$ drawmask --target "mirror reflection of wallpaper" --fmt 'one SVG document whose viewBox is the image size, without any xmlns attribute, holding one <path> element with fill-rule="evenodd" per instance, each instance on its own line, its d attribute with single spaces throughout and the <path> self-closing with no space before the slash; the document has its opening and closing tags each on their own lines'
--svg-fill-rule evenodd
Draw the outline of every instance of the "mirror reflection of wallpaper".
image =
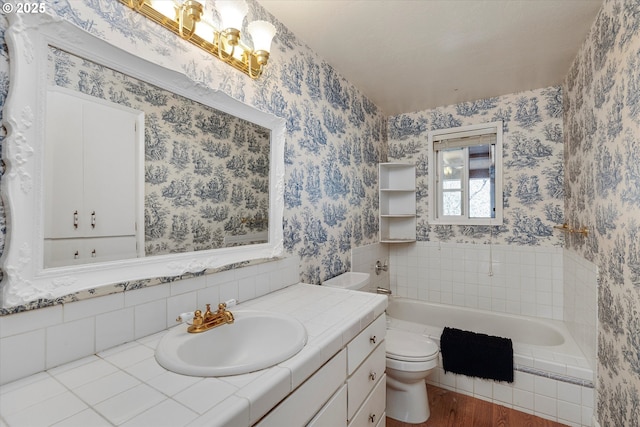
<svg viewBox="0 0 640 427">
<path fill-rule="evenodd" d="M 52 47 L 49 53 L 49 66 L 48 81 L 53 84 L 140 110 L 145 111 L 145 255 L 153 255 L 225 247 L 266 241 L 268 225 L 270 130 L 196 102 Z"/>
</svg>

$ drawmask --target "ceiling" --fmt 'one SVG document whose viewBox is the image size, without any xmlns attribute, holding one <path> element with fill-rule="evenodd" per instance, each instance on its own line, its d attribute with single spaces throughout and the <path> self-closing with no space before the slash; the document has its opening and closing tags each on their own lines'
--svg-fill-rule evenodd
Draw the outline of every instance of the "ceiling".
<svg viewBox="0 0 640 427">
<path fill-rule="evenodd" d="M 387 114 L 394 115 L 555 85 L 563 81 L 604 0 L 256 0 L 268 11 Z"/>
</svg>

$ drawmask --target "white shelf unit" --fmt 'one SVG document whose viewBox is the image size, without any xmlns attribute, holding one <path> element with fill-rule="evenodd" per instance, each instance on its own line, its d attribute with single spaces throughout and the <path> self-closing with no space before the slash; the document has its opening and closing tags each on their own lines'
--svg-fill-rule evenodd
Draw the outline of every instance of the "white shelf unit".
<svg viewBox="0 0 640 427">
<path fill-rule="evenodd" d="M 380 220 L 380 243 L 404 243 L 416 241 L 416 187 L 415 183 L 416 169 L 414 164 L 402 163 L 379 163 L 379 198 Z"/>
</svg>

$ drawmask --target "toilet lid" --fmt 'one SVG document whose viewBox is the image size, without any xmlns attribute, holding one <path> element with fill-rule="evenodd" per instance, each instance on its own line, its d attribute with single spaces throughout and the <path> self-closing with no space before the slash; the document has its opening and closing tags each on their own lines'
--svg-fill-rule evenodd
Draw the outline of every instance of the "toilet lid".
<svg viewBox="0 0 640 427">
<path fill-rule="evenodd" d="M 386 354 L 390 359 L 409 361 L 422 361 L 434 358 L 438 352 L 438 348 L 435 342 L 425 336 L 419 334 L 401 330 L 389 329 L 386 335 Z"/>
</svg>

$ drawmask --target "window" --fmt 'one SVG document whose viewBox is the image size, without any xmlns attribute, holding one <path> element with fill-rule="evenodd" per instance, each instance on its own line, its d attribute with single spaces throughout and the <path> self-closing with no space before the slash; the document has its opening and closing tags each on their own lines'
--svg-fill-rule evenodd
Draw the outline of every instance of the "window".
<svg viewBox="0 0 640 427">
<path fill-rule="evenodd" d="M 484 225 L 502 225 L 502 122 L 493 122 L 484 124 L 437 130 L 429 133 L 429 182 L 432 189 L 430 203 L 430 223 L 437 224 Z"/>
</svg>

